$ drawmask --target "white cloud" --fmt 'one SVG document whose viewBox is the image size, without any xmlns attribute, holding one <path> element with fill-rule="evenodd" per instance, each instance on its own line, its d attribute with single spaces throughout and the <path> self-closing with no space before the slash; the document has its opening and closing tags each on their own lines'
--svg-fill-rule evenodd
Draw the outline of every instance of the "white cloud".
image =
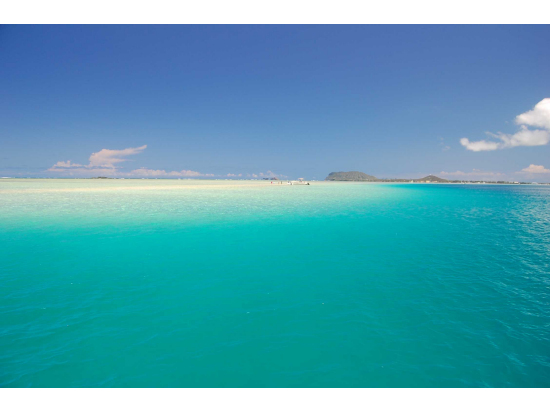
<svg viewBox="0 0 550 414">
<path fill-rule="evenodd" d="M 471 141 L 467 138 L 460 139 L 460 143 L 467 149 L 475 152 L 482 151 L 487 151 L 524 146 L 539 146 L 548 144 L 550 141 L 550 98 L 546 98 L 535 105 L 534 109 L 521 114 L 516 117 L 515 122 L 520 126 L 520 130 L 513 134 L 496 133 L 498 134 L 486 133 L 490 136 L 500 141 L 488 141 L 484 140 L 476 141 Z M 539 127 L 545 129 L 530 129 L 527 127 Z"/>
<path fill-rule="evenodd" d="M 269 178 L 277 177 L 282 178 L 286 178 L 287 176 L 279 174 L 276 173 L 270 170 L 269 170 L 265 173 L 260 172 L 258 175 L 260 176 L 258 177 Z"/>
<path fill-rule="evenodd" d="M 127 172 L 120 171 L 119 167 L 115 165 L 127 161 L 127 156 L 138 154 L 147 148 L 147 144 L 140 147 L 118 150 L 102 149 L 101 151 L 91 154 L 88 165 L 76 164 L 69 161 L 59 161 L 47 171 L 60 172 L 70 175 L 79 175 L 86 174 L 128 177 L 213 177 L 215 174 L 205 174 L 190 170 L 172 171 L 148 169 L 144 167 Z"/>
<path fill-rule="evenodd" d="M 190 170 L 171 171 L 167 171 L 163 169 L 151 169 L 143 167 L 126 172 L 122 170 L 117 164 L 127 161 L 127 156 L 138 154 L 144 151 L 148 145 L 134 148 L 128 148 L 120 150 L 103 149 L 90 155 L 88 165 L 77 164 L 70 161 L 59 161 L 46 171 L 61 173 L 72 176 L 86 176 L 95 175 L 115 177 L 129 177 L 176 178 L 185 177 L 189 178 L 196 177 L 215 177 L 215 174 L 208 174 Z M 247 174 L 246 177 L 261 178 L 269 178 L 273 177 L 288 178 L 284 175 L 277 174 L 270 170 L 265 173 L 261 172 L 257 174 Z M 221 177 L 243 177 L 242 173 L 237 174 L 229 173 L 226 175 L 218 175 Z"/>
<path fill-rule="evenodd" d="M 534 127 L 539 127 L 544 128 L 550 130 L 550 98 L 546 98 L 541 101 L 535 105 L 534 109 L 521 114 L 516 117 L 515 122 L 520 125 L 528 125 Z"/>
<path fill-rule="evenodd" d="M 540 165 L 531 164 L 530 166 L 521 170 L 521 172 L 525 173 L 536 174 L 550 174 L 550 169 L 546 169 L 544 166 Z"/>
<path fill-rule="evenodd" d="M 89 159 L 89 164 L 85 165 L 73 163 L 70 161 L 60 161 L 53 165 L 48 171 L 66 171 L 69 169 L 74 172 L 95 172 L 98 168 L 104 172 L 108 172 L 112 173 L 116 171 L 116 164 L 126 161 L 126 156 L 140 153 L 148 147 L 145 145 L 135 148 L 129 148 L 118 150 L 103 149 L 96 153 L 92 153 Z"/>
<path fill-rule="evenodd" d="M 275 178 L 273 177 L 282 178 L 288 178 L 288 176 L 280 174 L 278 174 L 270 170 L 266 171 L 268 172 L 263 172 L 248 174 L 246 174 L 247 177 L 256 178 Z"/>
<path fill-rule="evenodd" d="M 173 171 L 168 172 L 165 170 L 158 170 L 143 168 L 135 169 L 128 173 L 121 173 L 124 175 L 130 177 L 193 177 L 213 177 L 215 174 L 205 174 L 198 172 L 189 170 Z"/>
<path fill-rule="evenodd" d="M 69 159 L 68 161 L 60 161 L 55 164 L 54 165 L 50 170 L 54 168 L 70 168 L 83 167 L 83 165 L 79 164 L 72 163 Z"/>
<path fill-rule="evenodd" d="M 465 146 L 469 150 L 476 152 L 481 151 L 494 150 L 498 149 L 500 144 L 496 142 L 491 142 L 483 140 L 481 141 L 472 142 L 467 138 L 461 138 L 460 141 L 461 145 Z"/>
<path fill-rule="evenodd" d="M 462 178 L 469 179 L 492 179 L 502 177 L 506 175 L 504 173 L 483 171 L 478 169 L 474 169 L 470 172 L 465 172 L 461 171 L 449 172 L 442 171 L 438 174 L 445 177 L 457 177 L 458 179 Z"/>
<path fill-rule="evenodd" d="M 517 133 L 513 134 L 505 134 L 501 133 L 495 134 L 489 133 L 487 134 L 502 141 L 501 146 L 503 148 L 510 148 L 520 146 L 535 146 L 546 145 L 550 140 L 550 132 L 543 130 L 530 130 L 524 125 L 522 125 Z"/>
<path fill-rule="evenodd" d="M 115 164 L 123 162 L 128 160 L 122 157 L 138 154 L 147 148 L 147 145 L 143 145 L 143 146 L 135 148 L 128 148 L 121 150 L 117 150 L 103 149 L 97 153 L 93 153 L 89 158 L 89 166 L 99 166 L 103 167 L 114 168 Z"/>
</svg>

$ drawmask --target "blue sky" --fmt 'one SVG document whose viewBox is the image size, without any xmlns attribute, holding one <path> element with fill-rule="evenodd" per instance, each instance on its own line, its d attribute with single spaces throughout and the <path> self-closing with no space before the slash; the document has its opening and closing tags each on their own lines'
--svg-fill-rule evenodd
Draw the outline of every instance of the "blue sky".
<svg viewBox="0 0 550 414">
<path fill-rule="evenodd" d="M 69 177 L 107 175 L 113 176 L 198 177 L 249 177 L 275 174 L 292 178 L 323 179 L 332 171 L 357 170 L 380 177 L 418 177 L 431 173 L 451 178 L 522 179 L 550 182 L 550 99 L 550 53 L 550 26 L 310 26 L 0 26 L 0 176 Z"/>
</svg>

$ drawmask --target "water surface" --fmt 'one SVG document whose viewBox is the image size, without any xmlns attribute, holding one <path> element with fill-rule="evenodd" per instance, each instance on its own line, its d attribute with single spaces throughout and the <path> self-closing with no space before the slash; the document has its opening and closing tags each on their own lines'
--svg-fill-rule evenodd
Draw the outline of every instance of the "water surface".
<svg viewBox="0 0 550 414">
<path fill-rule="evenodd" d="M 0 180 L 0 387 L 379 387 L 550 387 L 550 186 L 378 184 L 313 182 L 310 186 L 272 185 L 268 182 L 182 180 Z"/>
</svg>

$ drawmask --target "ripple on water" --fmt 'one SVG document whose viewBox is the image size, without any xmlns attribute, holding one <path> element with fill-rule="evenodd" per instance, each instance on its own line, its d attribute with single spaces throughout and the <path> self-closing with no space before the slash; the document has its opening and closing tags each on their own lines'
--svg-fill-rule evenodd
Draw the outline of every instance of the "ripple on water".
<svg viewBox="0 0 550 414">
<path fill-rule="evenodd" d="M 456 386 L 483 387 L 550 386 L 550 187 L 531 186 L 393 185 L 313 182 L 311 186 L 274 186 L 261 182 L 239 182 L 147 180 L 1 180 L 0 195 L 0 386 L 350 386 Z"/>
</svg>

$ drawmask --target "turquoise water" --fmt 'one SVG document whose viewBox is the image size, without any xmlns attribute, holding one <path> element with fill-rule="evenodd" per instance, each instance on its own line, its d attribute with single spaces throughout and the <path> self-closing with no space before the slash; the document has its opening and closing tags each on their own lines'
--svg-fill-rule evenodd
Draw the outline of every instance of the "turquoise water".
<svg viewBox="0 0 550 414">
<path fill-rule="evenodd" d="M 315 182 L 310 186 L 276 186 L 261 182 L 159 180 L 10 180 L 0 180 L 0 386 L 5 387 L 499 387 L 550 387 L 550 186 L 523 186 L 333 183 Z"/>
</svg>

